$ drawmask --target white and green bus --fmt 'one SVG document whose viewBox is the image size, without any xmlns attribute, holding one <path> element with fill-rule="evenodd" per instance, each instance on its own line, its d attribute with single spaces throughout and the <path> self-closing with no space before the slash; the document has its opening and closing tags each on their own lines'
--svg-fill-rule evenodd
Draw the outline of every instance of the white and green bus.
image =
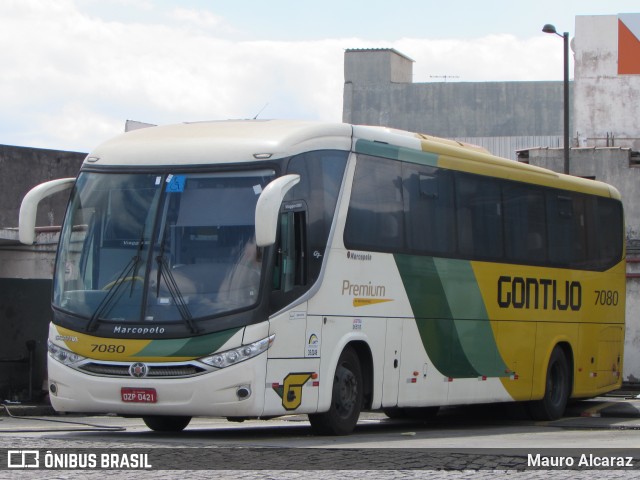
<svg viewBox="0 0 640 480">
<path fill-rule="evenodd" d="M 60 236 L 53 286 L 53 318 L 49 334 L 48 385 L 52 406 L 60 412 L 100 412 L 141 417 L 152 430 L 180 431 L 196 416 L 217 416 L 233 420 L 307 414 L 315 433 L 347 434 L 355 428 L 361 410 L 382 410 L 390 416 L 426 417 L 445 405 L 526 401 L 534 418 L 551 419 L 561 416 L 569 399 L 593 397 L 621 386 L 624 328 L 625 278 L 623 210 L 618 192 L 606 184 L 564 175 L 492 156 L 481 149 L 423 135 L 377 127 L 285 121 L 225 121 L 181 124 L 137 130 L 107 141 L 86 157 L 77 178 L 55 180 L 35 187 L 24 199 L 20 219 L 20 241 L 33 244 L 37 202 L 51 193 L 71 187 L 70 201 Z"/>
</svg>

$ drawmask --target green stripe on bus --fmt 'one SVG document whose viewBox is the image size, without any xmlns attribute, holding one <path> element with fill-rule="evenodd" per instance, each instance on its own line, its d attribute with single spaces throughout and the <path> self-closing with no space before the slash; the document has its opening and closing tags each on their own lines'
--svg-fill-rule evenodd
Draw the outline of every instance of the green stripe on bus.
<svg viewBox="0 0 640 480">
<path fill-rule="evenodd" d="M 355 151 L 362 154 L 393 159 L 411 163 L 437 167 L 438 163 L 438 155 L 428 152 L 424 152 L 407 148 L 395 146 L 383 143 L 360 139 L 356 141 Z"/>
<path fill-rule="evenodd" d="M 159 357 L 163 356 L 172 357 L 201 357 L 215 352 L 219 349 L 235 334 L 241 329 L 235 328 L 206 335 L 183 339 L 154 340 L 147 346 L 139 352 L 136 356 L 147 357 Z"/>
<path fill-rule="evenodd" d="M 477 372 L 482 376 L 493 377 L 504 376 L 507 366 L 501 357 L 478 284 L 470 262 L 466 261 L 437 258 L 433 261 L 442 281 L 443 287 L 452 315 L 458 338 L 467 358 Z"/>
<path fill-rule="evenodd" d="M 453 378 L 470 378 L 482 376 L 493 377 L 504 376 L 506 367 L 499 353 L 482 298 L 469 262 L 460 260 L 438 259 L 423 256 L 395 255 L 395 259 L 414 314 L 423 345 L 433 364 L 443 375 Z"/>
</svg>

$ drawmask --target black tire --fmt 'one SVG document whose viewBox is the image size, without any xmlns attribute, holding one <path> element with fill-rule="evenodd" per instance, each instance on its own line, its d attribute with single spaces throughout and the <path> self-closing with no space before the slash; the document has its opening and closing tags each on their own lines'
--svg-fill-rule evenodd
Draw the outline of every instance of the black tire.
<svg viewBox="0 0 640 480">
<path fill-rule="evenodd" d="M 151 430 L 159 432 L 178 432 L 184 430 L 190 422 L 192 417 L 188 416 L 146 416 L 142 418 L 144 422 Z"/>
<path fill-rule="evenodd" d="M 560 347 L 556 346 L 552 352 L 547 369 L 545 391 L 544 397 L 541 400 L 529 402 L 529 412 L 532 418 L 536 420 L 557 420 L 563 416 L 570 395 L 571 383 L 571 378 L 568 360 L 564 352 Z"/>
<path fill-rule="evenodd" d="M 308 415 L 313 432 L 320 435 L 347 435 L 353 431 L 357 423 L 363 403 L 363 384 L 361 368 L 358 356 L 351 347 L 346 347 L 340 356 L 333 379 L 332 399 L 330 408 L 327 412 Z"/>
</svg>

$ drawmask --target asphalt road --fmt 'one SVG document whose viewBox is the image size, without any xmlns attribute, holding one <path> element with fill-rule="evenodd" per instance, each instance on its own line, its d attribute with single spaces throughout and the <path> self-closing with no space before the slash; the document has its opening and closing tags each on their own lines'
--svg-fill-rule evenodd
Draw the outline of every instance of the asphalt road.
<svg viewBox="0 0 640 480">
<path fill-rule="evenodd" d="M 565 418 L 551 422 L 533 422 L 516 406 L 499 405 L 443 409 L 435 420 L 422 422 L 392 420 L 379 413 L 363 413 L 354 434 L 343 437 L 320 437 L 312 435 L 305 416 L 292 416 L 266 421 L 227 422 L 223 419 L 195 418 L 185 431 L 177 434 L 162 434 L 148 430 L 141 420 L 107 416 L 17 416 L 20 408 L 13 405 L 8 411 L 15 416 L 0 415 L 0 478 L 91 478 L 147 478 L 157 480 L 180 478 L 258 478 L 263 479 L 360 478 L 516 478 L 585 478 L 640 478 L 640 399 L 626 398 L 602 398 L 573 405 Z M 621 465 L 629 456 L 630 464 Z"/>
</svg>

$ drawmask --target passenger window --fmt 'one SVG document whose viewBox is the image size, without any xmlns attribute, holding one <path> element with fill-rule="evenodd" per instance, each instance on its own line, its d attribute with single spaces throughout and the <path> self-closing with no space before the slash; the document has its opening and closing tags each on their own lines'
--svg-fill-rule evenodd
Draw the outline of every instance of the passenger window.
<svg viewBox="0 0 640 480">
<path fill-rule="evenodd" d="M 619 261 L 622 256 L 622 246 L 624 241 L 623 234 L 623 216 L 622 207 L 619 202 L 601 197 L 597 198 L 596 215 L 596 220 L 595 224 L 598 232 L 595 238 L 597 242 L 597 257 L 600 268 L 609 268 Z"/>
<path fill-rule="evenodd" d="M 349 248 L 379 251 L 401 251 L 404 247 L 404 233 L 403 216 L 401 164 L 396 161 L 360 155 L 356 169 L 344 236 L 345 245 Z"/>
<path fill-rule="evenodd" d="M 456 198 L 459 252 L 466 257 L 485 259 L 500 259 L 503 254 L 503 236 L 501 198 L 500 186 L 497 180 L 486 177 L 458 173 L 456 177 Z"/>
<path fill-rule="evenodd" d="M 513 183 L 504 185 L 503 189 L 505 201 L 504 206 L 504 220 L 506 251 L 507 258 L 512 261 L 528 263 L 540 263 L 547 260 L 547 241 L 545 213 L 545 209 L 540 207 L 544 205 L 545 200 L 544 193 L 533 187 Z"/>
<path fill-rule="evenodd" d="M 439 195 L 438 194 L 438 176 L 430 175 L 419 173 L 419 182 L 420 194 L 423 198 L 432 199 L 437 199 Z"/>
<path fill-rule="evenodd" d="M 560 194 L 556 192 L 548 192 L 547 197 L 547 216 L 549 228 L 548 236 L 549 250 L 549 259 L 552 263 L 571 266 L 577 266 L 584 265 L 587 260 L 585 203 L 582 196 L 575 194 Z"/>
<path fill-rule="evenodd" d="M 450 254 L 456 251 L 456 227 L 455 208 L 452 173 L 446 170 L 410 164 L 403 164 L 403 198 L 407 248 L 411 252 L 422 254 Z"/>
</svg>

